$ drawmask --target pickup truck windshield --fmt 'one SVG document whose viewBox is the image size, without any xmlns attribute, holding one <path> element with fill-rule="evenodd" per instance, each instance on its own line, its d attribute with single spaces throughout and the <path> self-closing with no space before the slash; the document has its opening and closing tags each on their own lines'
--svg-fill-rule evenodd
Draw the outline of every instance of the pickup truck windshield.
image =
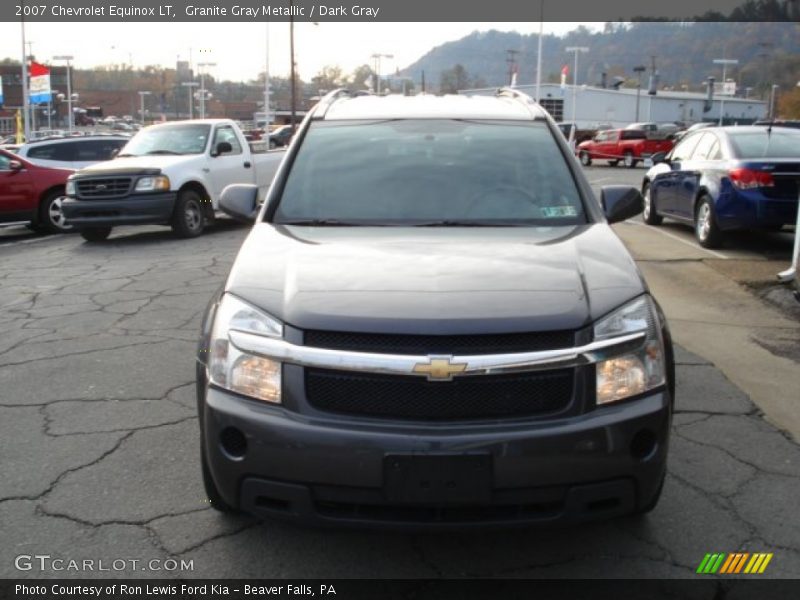
<svg viewBox="0 0 800 600">
<path fill-rule="evenodd" d="M 586 222 L 582 200 L 564 157 L 545 122 L 530 122 L 409 119 L 385 121 L 312 122 L 301 144 L 271 221 L 282 224 L 341 225 L 513 226 L 518 225 L 574 225 Z"/>
<path fill-rule="evenodd" d="M 142 130 L 132 138 L 120 152 L 118 156 L 169 155 L 200 154 L 204 152 L 210 131 L 210 125 L 198 124 L 191 125 L 159 126 Z"/>
</svg>

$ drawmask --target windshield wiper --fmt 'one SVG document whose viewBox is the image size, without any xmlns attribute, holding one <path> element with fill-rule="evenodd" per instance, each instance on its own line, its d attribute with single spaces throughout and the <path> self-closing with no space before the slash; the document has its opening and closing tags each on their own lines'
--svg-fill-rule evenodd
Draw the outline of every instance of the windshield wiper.
<svg viewBox="0 0 800 600">
<path fill-rule="evenodd" d="M 525 224 L 509 221 L 485 221 L 463 220 L 440 220 L 438 221 L 422 222 L 410 224 L 416 227 L 507 227 Z"/>
<path fill-rule="evenodd" d="M 282 225 L 291 225 L 314 226 L 358 226 L 363 225 L 363 223 L 351 222 L 334 219 L 296 219 L 292 220 L 282 221 L 275 224 Z"/>
<path fill-rule="evenodd" d="M 184 153 L 163 149 L 161 150 L 154 150 L 146 152 L 146 155 L 181 155 Z"/>
</svg>

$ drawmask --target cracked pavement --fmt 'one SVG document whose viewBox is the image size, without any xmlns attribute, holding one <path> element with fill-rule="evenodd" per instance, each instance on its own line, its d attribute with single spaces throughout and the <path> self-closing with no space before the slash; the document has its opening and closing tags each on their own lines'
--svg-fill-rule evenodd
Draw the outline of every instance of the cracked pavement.
<svg viewBox="0 0 800 600">
<path fill-rule="evenodd" d="M 0 245 L 0 453 L 4 472 L 0 485 L 0 519 L 5 543 L 0 546 L 0 577 L 89 577 L 101 574 L 14 569 L 14 558 L 21 554 L 44 554 L 69 559 L 192 559 L 194 571 L 123 571 L 102 573 L 104 577 L 358 578 L 477 577 L 691 577 L 706 552 L 774 552 L 766 577 L 796 577 L 800 570 L 800 527 L 795 508 L 800 492 L 800 446 L 762 418 L 762 412 L 708 360 L 679 348 L 677 399 L 667 480 L 661 503 L 651 515 L 559 530 L 524 530 L 440 535 L 307 529 L 281 523 L 221 515 L 209 508 L 200 477 L 198 428 L 194 395 L 194 350 L 202 312 L 213 291 L 221 284 L 248 229 L 221 219 L 208 234 L 193 240 L 175 240 L 165 228 L 122 228 L 105 244 L 87 245 L 77 236 L 52 237 L 39 243 Z"/>
</svg>

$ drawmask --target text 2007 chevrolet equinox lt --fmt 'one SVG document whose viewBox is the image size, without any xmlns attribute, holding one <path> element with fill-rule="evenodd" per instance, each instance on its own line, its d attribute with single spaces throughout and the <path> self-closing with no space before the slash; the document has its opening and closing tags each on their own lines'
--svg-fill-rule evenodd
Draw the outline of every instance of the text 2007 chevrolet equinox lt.
<svg viewBox="0 0 800 600">
<path fill-rule="evenodd" d="M 324 524 L 428 527 L 554 523 L 647 512 L 656 505 L 664 482 L 674 391 L 673 351 L 665 319 L 632 259 L 609 225 L 641 212 L 642 197 L 634 188 L 605 187 L 599 204 L 553 120 L 528 97 L 509 89 L 492 96 L 353 96 L 341 90 L 325 96 L 300 126 L 262 207 L 257 208 L 255 187 L 229 186 L 220 204 L 231 215 L 258 220 L 240 251 L 223 289 L 214 297 L 205 316 L 197 368 L 203 475 L 211 505 L 217 508 Z"/>
</svg>

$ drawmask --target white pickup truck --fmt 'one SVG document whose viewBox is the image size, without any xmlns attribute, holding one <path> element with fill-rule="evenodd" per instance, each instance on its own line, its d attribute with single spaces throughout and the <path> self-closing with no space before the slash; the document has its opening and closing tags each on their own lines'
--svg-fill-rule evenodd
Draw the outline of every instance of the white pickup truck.
<svg viewBox="0 0 800 600">
<path fill-rule="evenodd" d="M 76 228 L 88 242 L 105 240 L 114 226 L 140 224 L 167 224 L 179 237 L 195 237 L 202 233 L 207 222 L 214 219 L 222 189 L 231 184 L 256 184 L 259 188 L 259 197 L 263 199 L 284 154 L 283 150 L 269 151 L 255 144 L 251 147 L 234 121 L 225 119 L 208 119 L 165 123 L 148 127 L 135 135 L 112 160 L 96 164 L 78 171 L 68 179 L 65 199 L 62 206 L 66 223 Z"/>
</svg>

